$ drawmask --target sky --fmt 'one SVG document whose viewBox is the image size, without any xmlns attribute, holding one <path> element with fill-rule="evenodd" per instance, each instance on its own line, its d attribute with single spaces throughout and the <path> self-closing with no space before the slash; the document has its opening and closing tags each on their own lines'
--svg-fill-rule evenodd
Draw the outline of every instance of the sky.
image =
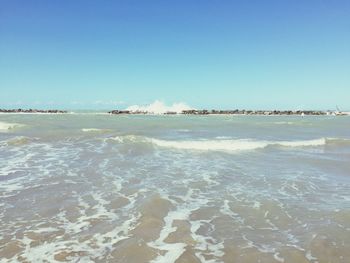
<svg viewBox="0 0 350 263">
<path fill-rule="evenodd" d="M 262 1 L 186 0 L 167 1 L 143 0 L 94 1 L 84 0 L 39 1 L 29 0 L 0 0 L 0 108 L 121 109 L 135 104 L 146 105 L 158 100 L 168 104 L 182 102 L 196 108 L 241 109 L 335 109 L 336 105 L 345 110 L 350 110 L 350 0 L 329 1 L 323 0 L 266 0 Z"/>
</svg>

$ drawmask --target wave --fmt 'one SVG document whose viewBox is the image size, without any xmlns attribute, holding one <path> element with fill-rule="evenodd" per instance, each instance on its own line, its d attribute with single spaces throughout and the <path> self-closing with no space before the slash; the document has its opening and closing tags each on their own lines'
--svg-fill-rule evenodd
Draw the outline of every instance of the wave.
<svg viewBox="0 0 350 263">
<path fill-rule="evenodd" d="M 280 125 L 293 125 L 304 124 L 303 122 L 299 122 L 287 121 L 279 121 L 277 122 L 273 122 L 273 124 Z"/>
<path fill-rule="evenodd" d="M 163 114 L 169 112 L 181 113 L 185 110 L 189 110 L 194 109 L 183 103 L 175 103 L 170 106 L 165 105 L 163 102 L 156 100 L 156 101 L 146 106 L 144 106 L 134 105 L 127 108 L 126 110 L 133 112 L 146 112 L 152 114 Z"/>
<path fill-rule="evenodd" d="M 19 127 L 25 126 L 23 124 L 15 123 L 0 122 L 0 132 L 9 132 L 9 131 Z"/>
<path fill-rule="evenodd" d="M 151 139 L 151 142 L 156 145 L 162 147 L 172 148 L 179 149 L 188 150 L 211 151 L 209 150 L 218 151 L 227 151 L 248 150 L 252 150 L 266 147 L 267 143 L 262 141 L 240 140 L 203 140 L 181 141 L 172 141 L 155 139 Z"/>
<path fill-rule="evenodd" d="M 20 146 L 29 144 L 32 141 L 36 139 L 37 138 L 31 138 L 23 136 L 16 136 L 16 137 L 8 139 L 9 140 L 2 141 L 0 142 L 0 146 L 4 147 L 7 146 Z"/>
<path fill-rule="evenodd" d="M 322 139 L 299 141 L 262 141 L 246 139 L 234 139 L 212 140 L 178 141 L 170 141 L 155 139 L 151 139 L 152 143 L 158 146 L 172 148 L 188 150 L 213 151 L 241 151 L 261 149 L 270 146 L 298 147 L 321 146 L 326 144 L 326 138 L 320 138 Z"/>
<path fill-rule="evenodd" d="M 85 128 L 81 129 L 82 132 L 86 132 L 97 133 L 101 133 L 110 131 L 109 129 L 105 129 L 93 128 Z"/>
<path fill-rule="evenodd" d="M 350 145 L 350 139 L 344 138 L 326 138 L 327 145 L 328 144 L 334 146 L 339 146 Z"/>
<path fill-rule="evenodd" d="M 350 143 L 350 139 L 330 138 L 323 138 L 308 140 L 284 141 L 271 141 L 263 140 L 241 139 L 229 139 L 199 140 L 165 140 L 133 135 L 127 135 L 123 136 L 108 138 L 108 140 L 113 140 L 119 143 L 149 143 L 155 146 L 165 148 L 170 148 L 182 150 L 212 151 L 232 152 L 241 151 L 245 151 L 261 149 L 268 147 L 284 147 L 288 148 L 315 147 L 324 146 L 328 144 L 339 144 Z"/>
</svg>

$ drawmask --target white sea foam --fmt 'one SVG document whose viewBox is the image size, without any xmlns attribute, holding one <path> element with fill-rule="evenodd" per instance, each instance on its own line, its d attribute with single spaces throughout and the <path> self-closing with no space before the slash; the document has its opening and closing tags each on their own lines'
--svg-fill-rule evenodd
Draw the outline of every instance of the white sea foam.
<svg viewBox="0 0 350 263">
<path fill-rule="evenodd" d="M 219 242 L 212 237 L 204 235 L 198 234 L 198 231 L 203 224 L 207 224 L 211 225 L 211 227 L 215 228 L 213 224 L 210 223 L 211 220 L 198 220 L 196 221 L 190 221 L 191 225 L 191 235 L 194 240 L 196 240 L 195 248 L 197 251 L 195 254 L 198 259 L 202 262 L 207 262 L 211 263 L 222 262 L 222 260 L 217 260 L 217 258 L 221 258 L 224 254 L 223 250 L 224 246 L 223 242 Z M 210 255 L 215 257 L 210 260 L 207 260 L 205 256 L 206 255 Z"/>
<path fill-rule="evenodd" d="M 24 250 L 18 254 L 29 262 L 42 262 L 44 258 L 49 262 L 61 262 L 54 257 L 60 253 L 69 253 L 73 254 L 67 257 L 70 261 L 91 262 L 101 257 L 113 249 L 118 242 L 129 237 L 129 231 L 134 228 L 138 219 L 138 215 L 129 214 L 122 223 L 110 227 L 105 231 L 98 232 L 91 239 L 77 240 L 66 240 L 58 238 L 53 242 L 44 242 L 33 246 L 31 238 L 26 235 L 21 239 L 17 240 L 22 243 Z M 106 206 L 110 203 L 99 193 L 93 193 L 91 196 L 96 203 L 93 207 L 78 194 L 80 216 L 78 216 L 74 222 L 67 217 L 67 211 L 60 212 L 53 220 L 56 224 L 59 223 L 59 228 L 51 227 L 37 228 L 34 232 L 38 234 L 42 233 L 53 232 L 63 229 L 66 234 L 75 234 L 92 228 L 91 220 L 98 220 L 114 222 L 120 215 L 110 211 Z M 18 262 L 14 258 L 4 262 Z M 89 208 L 96 212 L 92 214 L 88 212 Z"/>
<path fill-rule="evenodd" d="M 150 140 L 150 138 L 145 137 L 141 136 L 131 135 L 126 135 L 122 136 L 117 136 L 104 139 L 106 140 L 110 140 L 115 141 L 119 143 L 132 142 L 146 142 Z"/>
<path fill-rule="evenodd" d="M 23 124 L 15 123 L 0 122 L 0 132 L 8 132 L 13 129 L 24 126 Z"/>
<path fill-rule="evenodd" d="M 159 238 L 156 240 L 148 243 L 149 246 L 158 249 L 168 251 L 164 255 L 160 255 L 151 262 L 156 263 L 166 263 L 175 262 L 185 251 L 186 243 L 166 243 L 165 240 L 169 235 L 178 229 L 172 225 L 175 220 L 186 220 L 189 215 L 189 211 L 184 210 L 182 211 L 170 211 L 164 219 L 165 225 L 161 230 Z"/>
<path fill-rule="evenodd" d="M 159 238 L 148 243 L 148 246 L 166 252 L 159 255 L 150 263 L 173 263 L 177 261 L 186 250 L 187 244 L 182 242 L 172 243 L 167 243 L 166 240 L 171 234 L 177 231 L 177 227 L 173 225 L 177 221 L 189 221 L 190 225 L 190 235 L 195 241 L 196 257 L 202 262 L 209 262 L 213 263 L 218 262 L 222 262 L 215 259 L 224 256 L 223 250 L 223 242 L 219 242 L 213 238 L 198 233 L 199 228 L 202 226 L 202 223 L 210 224 L 214 229 L 214 225 L 209 222 L 212 220 L 190 220 L 190 215 L 201 207 L 207 205 L 209 199 L 197 197 L 193 188 L 189 188 L 186 195 L 182 196 L 181 198 L 184 203 L 180 204 L 178 202 L 168 198 L 167 196 L 163 196 L 163 198 L 167 199 L 177 206 L 177 209 L 169 212 L 164 218 L 164 226 L 159 234 Z M 216 258 L 207 261 L 204 255 L 210 255 Z"/>
<path fill-rule="evenodd" d="M 170 106 L 165 105 L 164 103 L 158 100 L 156 100 L 156 101 L 148 105 L 144 106 L 137 105 L 133 105 L 127 108 L 126 110 L 128 110 L 132 112 L 146 112 L 152 114 L 163 114 L 169 112 L 173 112 L 180 113 L 185 110 L 189 110 L 193 109 L 184 103 L 180 102 L 181 103 L 175 103 Z"/>
</svg>

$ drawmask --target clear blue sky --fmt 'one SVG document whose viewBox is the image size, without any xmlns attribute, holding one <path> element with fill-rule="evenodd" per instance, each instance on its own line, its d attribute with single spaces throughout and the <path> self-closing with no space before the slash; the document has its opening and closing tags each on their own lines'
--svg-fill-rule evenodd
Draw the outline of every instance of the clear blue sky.
<svg viewBox="0 0 350 263">
<path fill-rule="evenodd" d="M 73 108 L 124 108 L 131 104 L 146 104 L 158 99 L 166 103 L 183 102 L 198 108 L 241 108 L 334 109 L 336 104 L 343 109 L 350 109 L 350 1 L 300 0 L 213 1 L 197 0 L 155 1 L 151 0 L 81 1 L 60 1 L 0 0 L 0 107 Z"/>
</svg>

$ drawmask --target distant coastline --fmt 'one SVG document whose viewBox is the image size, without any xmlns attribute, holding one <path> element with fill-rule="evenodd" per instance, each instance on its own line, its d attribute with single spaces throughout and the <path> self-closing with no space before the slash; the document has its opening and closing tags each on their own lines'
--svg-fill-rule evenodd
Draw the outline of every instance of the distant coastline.
<svg viewBox="0 0 350 263">
<path fill-rule="evenodd" d="M 200 110 L 190 109 L 192 110 L 185 110 L 178 112 L 173 111 L 169 111 L 161 113 L 157 113 L 150 111 L 146 111 L 138 110 L 134 111 L 130 110 L 112 110 L 107 112 L 103 112 L 104 114 L 117 115 L 202 115 L 242 115 L 265 116 L 326 116 L 349 116 L 350 112 L 331 111 L 313 110 L 295 110 L 297 111 L 289 110 L 241 110 L 237 109 L 233 110 L 208 110 L 204 109 Z M 53 109 L 48 109 L 44 110 L 40 109 L 0 109 L 0 113 L 15 113 L 34 114 L 39 113 L 46 114 L 57 114 L 76 113 L 72 111 Z"/>
<path fill-rule="evenodd" d="M 68 111 L 64 110 L 51 109 L 47 110 L 33 109 L 0 109 L 0 113 L 68 113 Z"/>
</svg>

